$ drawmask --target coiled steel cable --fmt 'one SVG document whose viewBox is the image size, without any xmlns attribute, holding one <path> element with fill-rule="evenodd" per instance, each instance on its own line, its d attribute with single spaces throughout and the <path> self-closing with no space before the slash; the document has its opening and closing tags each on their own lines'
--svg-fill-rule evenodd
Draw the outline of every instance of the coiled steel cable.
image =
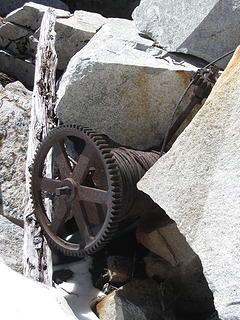
<svg viewBox="0 0 240 320">
<path fill-rule="evenodd" d="M 115 148 L 111 150 L 113 154 L 120 171 L 121 178 L 122 182 L 124 209 L 124 213 L 131 214 L 136 199 L 139 192 L 136 186 L 137 183 L 143 176 L 154 164 L 160 157 L 160 152 L 154 151 L 149 152 L 143 151 L 139 151 L 122 147 L 118 148 Z"/>
</svg>

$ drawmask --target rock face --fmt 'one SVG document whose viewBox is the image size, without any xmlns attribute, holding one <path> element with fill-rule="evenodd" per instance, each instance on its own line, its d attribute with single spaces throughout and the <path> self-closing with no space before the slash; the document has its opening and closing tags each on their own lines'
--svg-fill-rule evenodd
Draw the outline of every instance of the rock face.
<svg viewBox="0 0 240 320">
<path fill-rule="evenodd" d="M 154 281 L 149 279 L 150 280 L 143 280 L 133 281 L 115 291 L 104 298 L 97 306 L 97 310 L 100 320 L 147 320 L 151 319 L 154 320 L 165 319 L 172 320 L 176 319 L 171 308 L 171 291 L 168 287 L 163 289 L 164 285 L 162 287 Z"/>
<path fill-rule="evenodd" d="M 31 105 L 31 93 L 19 82 L 8 84 L 4 89 L 1 85 L 0 88 L 0 109 L 1 113 L 0 124 L 0 176 L 1 198 L 1 213 L 5 216 L 21 222 L 23 214 L 22 202 L 24 198 L 25 190 L 25 164 L 27 145 L 28 129 Z"/>
<path fill-rule="evenodd" d="M 169 124 L 171 115 L 177 101 L 188 83 L 193 72 L 199 64 L 195 61 L 191 63 L 183 58 L 169 55 L 163 56 L 163 51 L 153 46 L 153 41 L 140 37 L 132 21 L 121 19 L 110 19 L 84 48 L 71 59 L 67 69 L 61 81 L 58 92 L 57 115 L 63 123 L 73 123 L 87 125 L 110 136 L 114 140 L 121 144 L 143 149 L 159 144 Z"/>
<path fill-rule="evenodd" d="M 23 249 L 22 251 L 23 243 L 23 229 L 20 227 L 12 223 L 6 218 L 0 215 L 0 256 L 5 263 L 7 265 L 16 271 L 21 272 L 22 272 L 23 268 L 22 263 L 22 259 Z"/>
<path fill-rule="evenodd" d="M 14 10 L 22 6 L 23 6 L 26 1 L 24 0 L 8 0 L 7 2 L 4 0 L 0 0 L 0 16 L 4 16 Z M 34 2 L 48 6 L 61 9 L 68 10 L 68 6 L 63 2 L 59 0 L 35 0 Z"/>
<path fill-rule="evenodd" d="M 185 235 L 188 242 L 193 249 L 200 257 L 203 267 L 204 274 L 213 293 L 215 305 L 221 319 L 226 320 L 240 319 L 240 306 L 239 302 L 240 290 L 240 276 L 239 271 L 240 252 L 239 248 L 240 238 L 239 228 L 240 220 L 239 214 L 240 198 L 240 177 L 239 173 L 240 149 L 239 97 L 240 79 L 239 73 L 240 69 L 240 48 L 238 48 L 228 66 L 218 81 L 203 107 L 192 122 L 177 140 L 170 151 L 157 162 L 142 179 L 138 185 L 139 189 L 149 194 L 166 212 L 171 218 L 175 220 L 181 232 Z"/>
<path fill-rule="evenodd" d="M 56 289 L 48 287 L 39 283 L 26 278 L 10 269 L 0 261 L 0 279 L 1 283 L 0 298 L 1 302 L 0 317 L 2 319 L 22 319 L 29 320 L 34 319 L 38 320 L 55 318 L 60 320 L 64 320 L 68 319 L 71 320 L 77 319 L 63 297 L 58 293 Z"/>
<path fill-rule="evenodd" d="M 194 0 L 190 1 L 186 0 L 181 1 L 147 0 L 142 0 L 140 4 L 135 10 L 132 15 L 135 23 L 140 31 L 149 36 L 156 41 L 167 50 L 171 52 L 181 52 L 190 54 L 204 59 L 210 62 L 229 51 L 237 47 L 240 41 L 240 36 L 238 31 L 240 26 L 240 1 L 230 0 L 223 1 L 219 0 L 203 1 L 205 0 Z M 218 63 L 222 67 L 226 67 L 226 60 Z"/>
</svg>

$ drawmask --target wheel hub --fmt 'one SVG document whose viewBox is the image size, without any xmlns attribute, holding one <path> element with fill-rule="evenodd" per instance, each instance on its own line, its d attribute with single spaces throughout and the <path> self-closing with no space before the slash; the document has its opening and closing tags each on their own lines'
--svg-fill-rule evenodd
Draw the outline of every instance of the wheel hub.
<svg viewBox="0 0 240 320">
<path fill-rule="evenodd" d="M 56 195 L 59 196 L 65 195 L 66 197 L 66 201 L 71 202 L 76 198 L 78 192 L 78 188 L 77 183 L 73 180 L 75 179 L 69 178 L 65 178 L 67 179 L 64 179 L 60 187 L 56 188 Z"/>
</svg>

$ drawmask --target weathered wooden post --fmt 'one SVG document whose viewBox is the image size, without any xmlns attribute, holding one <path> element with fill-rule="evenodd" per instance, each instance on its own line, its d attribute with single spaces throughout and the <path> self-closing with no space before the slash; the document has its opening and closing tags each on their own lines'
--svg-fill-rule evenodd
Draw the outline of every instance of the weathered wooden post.
<svg viewBox="0 0 240 320">
<path fill-rule="evenodd" d="M 55 74 L 57 62 L 57 57 L 55 49 L 55 32 L 54 30 L 56 18 L 53 9 L 48 9 L 45 13 L 43 17 L 40 31 L 40 35 L 36 57 L 35 77 L 34 84 L 31 117 L 29 132 L 26 172 L 26 205 L 24 215 L 24 246 L 23 250 L 24 268 L 24 274 L 38 281 L 51 285 L 52 283 L 52 265 L 51 252 L 42 234 L 41 229 L 35 219 L 33 206 L 31 200 L 30 190 L 31 168 L 32 161 L 38 145 L 46 135 L 52 122 L 56 97 L 55 88 Z M 49 156 L 46 171 L 51 175 L 51 160 Z M 47 214 L 51 214 L 51 209 L 49 205 Z"/>
</svg>

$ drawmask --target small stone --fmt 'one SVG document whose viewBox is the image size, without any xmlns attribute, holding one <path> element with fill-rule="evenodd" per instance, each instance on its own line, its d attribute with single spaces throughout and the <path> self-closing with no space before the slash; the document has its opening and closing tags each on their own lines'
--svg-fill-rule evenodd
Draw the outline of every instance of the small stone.
<svg viewBox="0 0 240 320">
<path fill-rule="evenodd" d="M 170 263 L 173 266 L 177 264 L 173 254 L 169 251 L 169 247 L 167 245 L 166 241 L 162 236 L 156 229 L 155 231 L 154 231 L 150 233 L 138 232 L 136 233 L 136 237 L 139 243 L 140 243 L 147 248 L 152 252 L 160 256 Z"/>
<path fill-rule="evenodd" d="M 96 309 L 100 320 L 150 320 L 157 320 L 162 319 L 175 320 L 176 318 L 172 309 L 173 300 L 171 288 L 163 284 L 159 284 L 153 280 L 147 279 L 149 280 L 138 280 L 132 281 L 115 291 L 105 297 L 101 302 L 97 304 Z"/>
</svg>

